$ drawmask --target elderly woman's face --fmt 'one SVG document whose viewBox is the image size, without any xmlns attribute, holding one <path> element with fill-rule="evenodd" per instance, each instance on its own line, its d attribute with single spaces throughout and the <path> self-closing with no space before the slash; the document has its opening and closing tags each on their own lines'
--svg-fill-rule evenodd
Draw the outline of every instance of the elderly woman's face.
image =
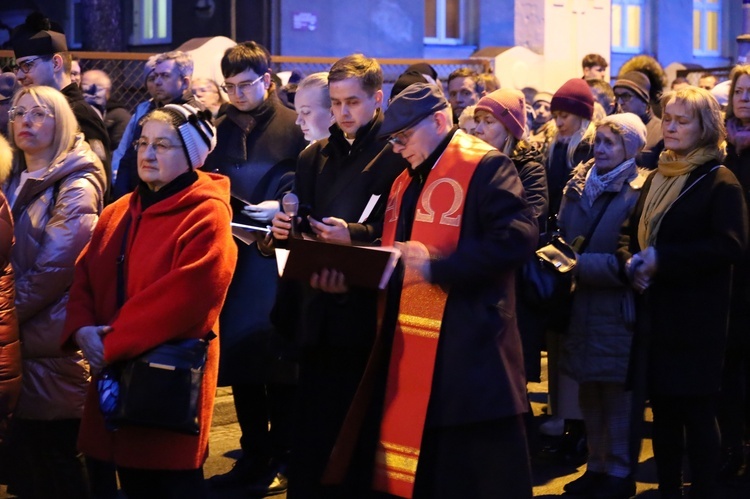
<svg viewBox="0 0 750 499">
<path fill-rule="evenodd" d="M 153 191 L 157 191 L 162 187 L 189 170 L 188 162 L 176 130 L 166 122 L 152 119 L 146 122 L 143 127 L 140 138 L 136 142 L 138 175 L 148 186 Z"/>
<path fill-rule="evenodd" d="M 505 144 L 509 137 L 508 131 L 502 123 L 494 117 L 494 115 L 486 111 L 480 109 L 475 111 L 474 119 L 476 124 L 474 135 L 499 150 L 503 150 Z"/>
<path fill-rule="evenodd" d="M 31 95 L 27 93 L 20 98 L 13 109 L 14 113 L 13 122 L 11 126 L 14 141 L 17 147 L 27 155 L 37 155 L 42 154 L 51 147 L 54 141 L 56 122 L 54 117 L 48 108 L 37 103 Z"/>
<path fill-rule="evenodd" d="M 698 147 L 699 140 L 702 133 L 698 117 L 692 113 L 684 102 L 672 99 L 666 106 L 663 112 L 662 123 L 662 129 L 665 149 L 669 149 L 679 156 L 684 156 L 691 152 Z"/>
<path fill-rule="evenodd" d="M 594 143 L 594 150 L 595 166 L 600 174 L 606 173 L 612 170 L 626 160 L 626 153 L 622 137 L 614 133 L 608 125 L 597 127 Z"/>
</svg>

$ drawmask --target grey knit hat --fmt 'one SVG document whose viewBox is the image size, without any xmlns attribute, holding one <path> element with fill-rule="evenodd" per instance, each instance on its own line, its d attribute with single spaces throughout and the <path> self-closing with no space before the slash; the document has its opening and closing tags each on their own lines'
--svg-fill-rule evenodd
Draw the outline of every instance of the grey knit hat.
<svg viewBox="0 0 750 499">
<path fill-rule="evenodd" d="M 626 153 L 626 159 L 634 158 L 639 151 L 645 146 L 647 133 L 646 128 L 641 119 L 636 115 L 632 113 L 621 113 L 607 116 L 596 122 L 596 128 L 603 126 L 608 126 L 616 130 L 614 132 L 622 137 Z"/>
</svg>

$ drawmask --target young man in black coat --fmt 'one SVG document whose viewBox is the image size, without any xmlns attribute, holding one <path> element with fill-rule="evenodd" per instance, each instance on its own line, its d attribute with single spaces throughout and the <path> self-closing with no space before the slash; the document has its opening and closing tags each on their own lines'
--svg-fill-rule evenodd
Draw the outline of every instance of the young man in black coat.
<svg viewBox="0 0 750 499">
<path fill-rule="evenodd" d="M 296 379 L 296 364 L 285 358 L 285 343 L 271 323 L 270 315 L 275 299 L 278 278 L 275 259 L 263 249 L 237 240 L 238 260 L 232 282 L 220 317 L 221 350 L 219 384 L 232 386 L 235 406 L 242 434 L 240 440 L 243 455 L 230 472 L 212 478 L 210 482 L 215 487 L 246 485 L 252 494 L 279 493 L 286 489 L 286 472 L 291 444 L 293 410 Z M 250 40 L 228 49 L 220 62 L 230 103 L 224 116 L 217 121 L 217 145 L 203 169 L 226 175 L 231 180 L 232 205 L 236 220 L 268 224 L 279 207 L 279 198 L 292 187 L 296 158 L 307 142 L 296 123 L 296 113 L 281 104 L 271 83 L 269 52 L 261 45 Z"/>
<path fill-rule="evenodd" d="M 298 195 L 302 214 L 310 214 L 300 219 L 299 231 L 315 234 L 319 240 L 347 244 L 373 243 L 380 238 L 387 193 L 393 180 L 405 167 L 405 163 L 379 134 L 383 118 L 381 110 L 383 74 L 378 62 L 358 53 L 341 59 L 332 66 L 329 75 L 329 89 L 335 121 L 330 137 L 317 142 L 304 151 L 298 159 L 294 191 Z M 358 497 L 348 491 L 331 489 L 320 484 L 324 469 L 347 410 L 360 381 L 375 338 L 377 291 L 367 289 L 352 289 L 345 293 L 326 293 L 316 288 L 319 275 L 311 283 L 285 284 L 279 295 L 277 310 L 281 327 L 294 337 L 300 349 L 299 406 L 290 472 L 289 499 L 327 496 L 338 493 L 342 497 Z M 291 218 L 278 212 L 273 223 L 273 234 L 278 244 L 288 238 Z"/>
</svg>

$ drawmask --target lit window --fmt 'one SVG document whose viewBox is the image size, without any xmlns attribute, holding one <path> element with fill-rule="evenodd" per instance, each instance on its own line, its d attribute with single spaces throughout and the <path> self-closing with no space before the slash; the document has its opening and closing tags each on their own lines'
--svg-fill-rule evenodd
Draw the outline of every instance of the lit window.
<svg viewBox="0 0 750 499">
<path fill-rule="evenodd" d="M 642 33 L 644 4 L 645 0 L 613 0 L 611 13 L 612 33 L 612 39 L 611 43 L 613 52 L 626 53 L 639 53 L 643 51 Z"/>
<path fill-rule="evenodd" d="M 424 43 L 429 44 L 455 45 L 464 44 L 463 35 L 463 21 L 462 16 L 464 4 L 464 0 L 425 0 L 425 34 Z"/>
<path fill-rule="evenodd" d="M 720 0 L 693 0 L 693 49 L 694 55 L 701 56 L 716 56 L 720 55 L 720 51 L 721 16 L 722 6 Z"/>
<path fill-rule="evenodd" d="M 133 33 L 131 37 L 131 43 L 134 45 L 141 45 L 171 43 L 171 20 L 172 0 L 134 0 L 133 23 Z"/>
</svg>

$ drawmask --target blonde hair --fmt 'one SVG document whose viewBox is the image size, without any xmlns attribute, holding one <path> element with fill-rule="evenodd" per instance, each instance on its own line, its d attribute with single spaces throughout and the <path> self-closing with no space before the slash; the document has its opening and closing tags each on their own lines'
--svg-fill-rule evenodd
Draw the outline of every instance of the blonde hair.
<svg viewBox="0 0 750 499">
<path fill-rule="evenodd" d="M 77 120 L 65 96 L 54 88 L 46 86 L 33 86 L 31 87 L 23 87 L 17 91 L 13 99 L 11 107 L 15 108 L 21 98 L 25 95 L 30 95 L 37 105 L 46 107 L 55 121 L 55 130 L 51 148 L 53 152 L 51 166 L 67 155 L 74 144 L 79 129 Z M 16 158 L 15 170 L 22 171 L 26 168 L 24 154 L 18 154 Z M 12 146 L 17 148 L 13 138 L 14 134 L 10 132 L 9 139 Z"/>
<path fill-rule="evenodd" d="M 660 102 L 664 114 L 669 103 L 676 102 L 683 103 L 692 116 L 698 119 L 701 130 L 701 134 L 696 148 L 707 146 L 719 147 L 727 135 L 722 116 L 721 107 L 716 99 L 710 92 L 699 87 L 690 86 L 683 89 L 669 92 L 663 95 Z"/>
<path fill-rule="evenodd" d="M 567 162 L 567 167 L 570 169 L 576 166 L 573 162 L 577 147 L 582 143 L 593 143 L 596 131 L 596 129 L 592 121 L 581 117 L 581 126 L 570 138 L 567 144 L 567 150 L 566 154 Z M 559 132 L 555 134 L 549 148 L 549 158 L 552 158 L 554 149 L 558 143 Z"/>
<path fill-rule="evenodd" d="M 309 75 L 298 83 L 296 91 L 298 92 L 304 89 L 316 89 L 320 91 L 321 99 L 321 106 L 327 109 L 331 107 L 331 103 L 328 85 L 328 72 L 317 72 Z"/>
</svg>

